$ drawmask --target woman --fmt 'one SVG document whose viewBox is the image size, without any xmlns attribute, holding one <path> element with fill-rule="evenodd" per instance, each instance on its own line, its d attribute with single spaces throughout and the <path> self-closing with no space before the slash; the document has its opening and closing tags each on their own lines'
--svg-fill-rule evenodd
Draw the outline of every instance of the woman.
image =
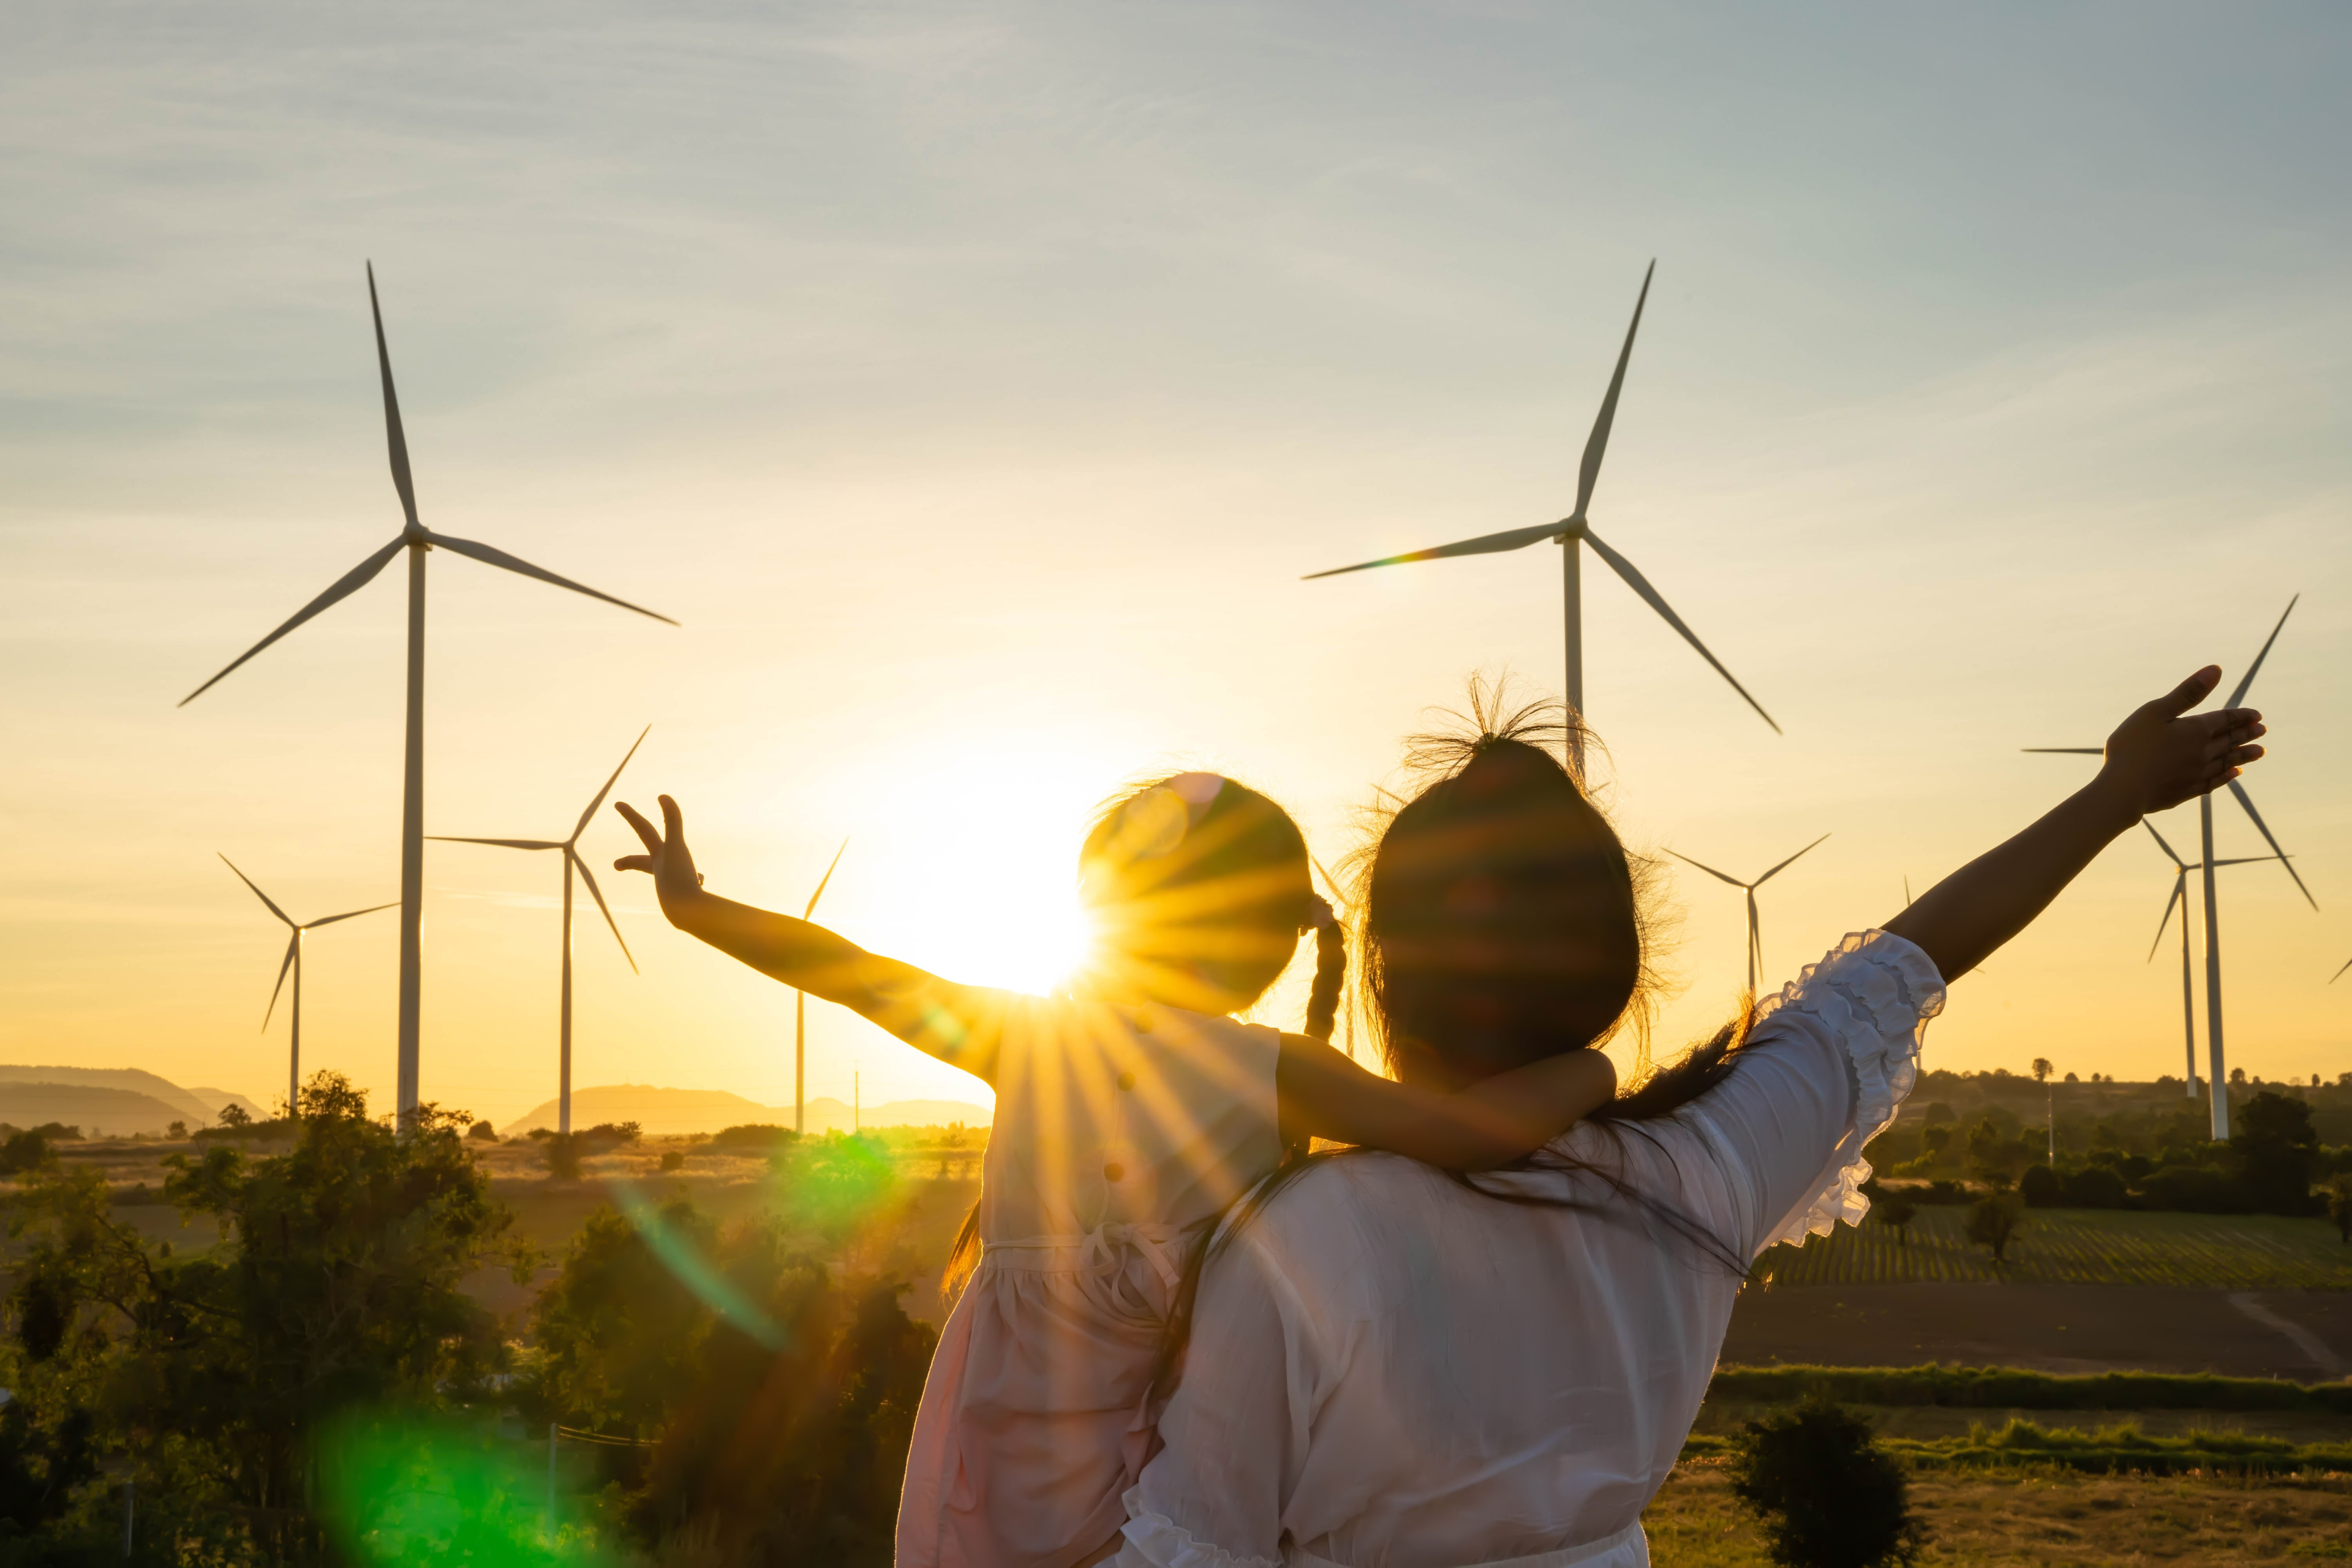
<svg viewBox="0 0 2352 1568">
<path fill-rule="evenodd" d="M 2032 921 L 2101 848 L 2141 817 L 2213 790 L 2262 754 L 2259 715 L 2245 710 L 2183 717 L 2219 679 L 2211 667 L 2129 716 L 2110 738 L 2097 779 L 2025 831 L 1948 878 L 1883 928 L 1849 937 L 1755 1016 L 1559 1141 L 1521 1172 L 1468 1181 L 1382 1153 L 1313 1160 L 1234 1221 L 1202 1274 L 1181 1381 L 1160 1426 L 1164 1447 L 1130 1493 L 1119 1568 L 1234 1568 L 1279 1563 L 1363 1568 L 1630 1568 L 1649 1561 L 1639 1515 L 1672 1467 L 1706 1390 L 1746 1265 L 1767 1246 L 1862 1217 L 1863 1145 L 1891 1121 L 1915 1077 L 1918 1033 L 1943 1003 L 1943 975 L 1965 973 Z M 1604 1038 L 1638 1003 L 1645 963 L 1634 879 L 1614 835 L 1557 762 L 1507 724 L 1469 745 L 1452 771 L 1397 813 L 1373 857 L 1366 895 L 1364 964 L 1393 1068 L 1408 1082 L 1448 1089 Z"/>
</svg>

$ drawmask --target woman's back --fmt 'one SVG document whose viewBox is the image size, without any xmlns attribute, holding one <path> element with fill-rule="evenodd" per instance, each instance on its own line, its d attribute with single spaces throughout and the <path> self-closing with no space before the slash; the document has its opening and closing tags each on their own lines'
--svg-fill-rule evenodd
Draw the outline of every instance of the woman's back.
<svg viewBox="0 0 2352 1568">
<path fill-rule="evenodd" d="M 1175 1563 L 1206 1543 L 1240 1561 L 1330 1562 L 1356 1568 L 1441 1568 L 1539 1557 L 1545 1564 L 1643 1563 L 1638 1516 L 1673 1464 L 1705 1392 L 1747 1260 L 1766 1244 L 1858 1213 L 1859 1144 L 1886 1122 L 1915 1074 L 1917 1029 L 1940 1003 L 1941 983 L 1922 953 L 1900 939 L 1874 933 L 1849 941 L 1780 997 L 1724 1082 L 1662 1121 L 1581 1125 L 1556 1148 L 1606 1169 L 1711 1241 L 1677 1237 L 1678 1226 L 1586 1173 L 1527 1173 L 1482 1182 L 1528 1197 L 1578 1200 L 1588 1207 L 1505 1203 L 1405 1159 L 1372 1154 L 1328 1161 L 1287 1187 L 1239 1233 L 1204 1277 L 1183 1384 L 1160 1426 L 1167 1449 L 1130 1496 L 1129 1562 Z"/>
</svg>

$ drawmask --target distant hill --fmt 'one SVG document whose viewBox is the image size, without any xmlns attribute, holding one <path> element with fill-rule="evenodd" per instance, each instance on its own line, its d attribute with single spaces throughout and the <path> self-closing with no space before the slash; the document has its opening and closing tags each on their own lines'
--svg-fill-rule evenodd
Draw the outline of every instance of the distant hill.
<svg viewBox="0 0 2352 1568">
<path fill-rule="evenodd" d="M 274 1114 L 245 1095 L 211 1087 L 191 1086 L 186 1093 L 213 1109 L 215 1120 L 221 1108 L 230 1103 L 237 1104 L 256 1121 L 267 1120 Z"/>
<path fill-rule="evenodd" d="M 575 1130 L 603 1122 L 637 1121 L 648 1136 L 712 1133 L 730 1126 L 756 1123 L 792 1125 L 793 1107 L 765 1105 L 727 1091 L 672 1089 L 640 1085 L 618 1085 L 576 1089 L 572 1096 Z M 992 1112 L 977 1104 L 945 1100 L 898 1100 L 866 1106 L 860 1120 L 864 1127 L 944 1124 L 987 1125 Z M 852 1106 L 836 1099 L 820 1096 L 807 1102 L 807 1129 L 813 1133 L 852 1130 Z M 515 1136 L 541 1127 L 555 1128 L 558 1119 L 558 1103 L 551 1100 L 501 1129 L 501 1136 Z"/>
<path fill-rule="evenodd" d="M 0 1080 L 0 1121 L 23 1129 L 54 1121 L 79 1127 L 86 1136 L 98 1137 L 165 1131 L 173 1121 L 194 1126 L 210 1125 L 210 1116 L 135 1091 L 85 1085 Z"/>
<path fill-rule="evenodd" d="M 172 1121 L 184 1121 L 194 1126 L 210 1125 L 215 1120 L 216 1104 L 157 1075 L 138 1068 L 101 1068 L 47 1066 L 0 1065 L 0 1096 L 5 1096 L 16 1086 L 37 1084 L 106 1089 L 151 1100 L 170 1110 L 149 1123 L 121 1129 L 126 1131 L 162 1131 Z M 0 1110 L 0 1119 L 19 1125 L 31 1125 L 11 1112 Z M 56 1120 L 72 1123 L 82 1120 L 72 1116 L 43 1117 L 38 1121 Z M 85 1123 L 85 1131 L 98 1134 Z M 127 1114 L 124 1110 L 110 1114 Z"/>
</svg>

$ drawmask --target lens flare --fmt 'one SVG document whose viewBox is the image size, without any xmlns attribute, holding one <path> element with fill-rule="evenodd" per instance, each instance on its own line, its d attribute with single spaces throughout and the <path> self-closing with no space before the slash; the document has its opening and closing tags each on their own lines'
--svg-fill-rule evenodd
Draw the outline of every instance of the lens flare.
<svg viewBox="0 0 2352 1568">
<path fill-rule="evenodd" d="M 654 1256 L 688 1289 L 722 1320 L 767 1350 L 782 1351 L 789 1342 L 785 1331 L 718 1269 L 690 1238 L 668 1225 L 659 1207 L 638 1185 L 621 1177 L 609 1183 L 616 1205 L 638 1232 Z"/>
<path fill-rule="evenodd" d="M 481 1568 L 553 1568 L 557 1564 L 601 1564 L 613 1561 L 587 1528 L 557 1518 L 552 1478 L 533 1447 L 503 1440 L 484 1430 L 399 1415 L 364 1415 L 343 1418 L 325 1430 L 317 1447 L 327 1518 L 347 1556 L 368 1568 L 422 1568 L 427 1564 L 470 1563 Z"/>
</svg>

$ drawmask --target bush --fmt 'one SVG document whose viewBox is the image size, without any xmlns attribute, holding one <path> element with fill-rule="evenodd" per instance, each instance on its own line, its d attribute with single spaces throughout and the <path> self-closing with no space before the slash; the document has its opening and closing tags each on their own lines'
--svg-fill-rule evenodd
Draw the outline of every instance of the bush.
<svg viewBox="0 0 2352 1568">
<path fill-rule="evenodd" d="M 1870 1426 L 1854 1414 L 1828 1400 L 1812 1396 L 1794 1408 L 1746 1425 L 1735 1441 L 1731 1490 L 1762 1518 L 1770 1560 L 1785 1568 L 1873 1568 L 1888 1563 L 1911 1564 L 1925 1541 L 1925 1527 L 1907 1507 L 1907 1480 L 1900 1464 L 1873 1441 Z"/>
<path fill-rule="evenodd" d="M 2015 1193 L 1996 1190 L 1978 1202 L 1969 1209 L 1965 1231 L 1969 1241 L 1990 1247 L 1995 1264 L 2005 1262 L 2005 1251 L 2021 1228 L 2022 1205 Z"/>
<path fill-rule="evenodd" d="M 790 1129 L 772 1124 L 744 1124 L 723 1129 L 709 1140 L 709 1148 L 714 1152 L 771 1153 L 800 1136 Z"/>
<path fill-rule="evenodd" d="M 492 1123 L 485 1119 L 475 1122 L 467 1132 L 468 1141 L 498 1142 L 498 1134 Z"/>
<path fill-rule="evenodd" d="M 2118 1209 L 2125 1206 L 2127 1197 L 2126 1184 L 2119 1173 L 2103 1166 L 2093 1166 L 2065 1177 L 2065 1200 L 2068 1206 L 2098 1209 Z"/>
<path fill-rule="evenodd" d="M 2242 1187 L 2222 1173 L 2204 1166 L 2168 1165 L 2154 1171 L 2138 1184 L 2147 1206 L 2152 1209 L 2210 1214 L 2246 1213 L 2252 1208 Z"/>
<path fill-rule="evenodd" d="M 670 1150 L 664 1152 L 660 1159 L 660 1169 L 664 1172 L 674 1172 L 683 1168 L 687 1156 L 683 1151 Z"/>
<path fill-rule="evenodd" d="M 0 1173 L 19 1173 L 38 1169 L 51 1162 L 53 1155 L 50 1142 L 42 1130 L 36 1129 L 14 1133 L 0 1147 Z"/>
<path fill-rule="evenodd" d="M 551 1178 L 562 1182 L 575 1182 L 580 1179 L 583 1152 L 578 1136 L 549 1132 L 544 1141 L 543 1157 Z"/>
<path fill-rule="evenodd" d="M 2066 1184 L 2057 1172 L 2045 1163 L 2027 1167 L 2019 1181 L 2019 1195 L 2026 1205 L 2038 1208 L 2063 1207 L 2067 1198 Z"/>
</svg>

